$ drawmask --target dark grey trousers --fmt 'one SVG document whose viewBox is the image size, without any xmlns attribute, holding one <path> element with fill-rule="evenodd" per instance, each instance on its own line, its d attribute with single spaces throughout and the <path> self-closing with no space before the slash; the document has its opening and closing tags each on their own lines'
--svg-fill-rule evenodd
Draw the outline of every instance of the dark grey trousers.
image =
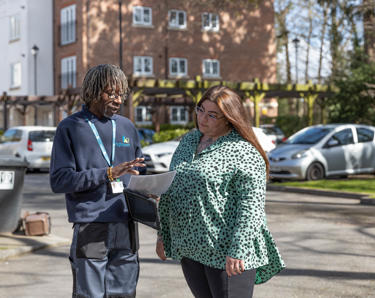
<svg viewBox="0 0 375 298">
<path fill-rule="evenodd" d="M 255 279 L 256 269 L 244 271 L 242 274 L 229 277 L 228 276 L 225 270 L 209 267 L 187 258 L 182 258 L 181 263 L 183 272 L 188 285 L 191 291 L 196 298 L 251 298 L 253 295 L 253 290 Z"/>
<path fill-rule="evenodd" d="M 74 230 L 70 253 L 70 259 L 73 275 L 73 297 L 82 298 L 93 298 L 114 297 L 131 298 L 135 297 L 136 289 L 139 273 L 138 254 L 133 252 L 129 232 L 129 228 L 127 223 L 83 223 L 74 225 Z"/>
</svg>

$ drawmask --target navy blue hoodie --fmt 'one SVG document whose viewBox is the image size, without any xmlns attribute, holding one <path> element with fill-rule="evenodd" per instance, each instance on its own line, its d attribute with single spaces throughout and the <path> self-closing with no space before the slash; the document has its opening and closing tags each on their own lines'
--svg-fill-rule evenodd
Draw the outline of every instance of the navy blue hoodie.
<svg viewBox="0 0 375 298">
<path fill-rule="evenodd" d="M 115 158 L 113 166 L 142 156 L 137 130 L 129 119 L 121 116 L 115 115 L 110 118 L 99 119 L 87 109 L 84 105 L 82 110 L 66 118 L 58 125 L 53 145 L 50 172 L 50 182 L 53 192 L 66 194 L 66 203 L 69 222 L 122 222 L 127 220 L 128 215 L 124 194 L 112 194 L 109 186 L 107 172 L 108 165 L 101 151 L 95 136 L 86 119 L 90 120 L 96 127 L 103 142 L 108 155 L 111 161 L 112 143 L 112 119 L 116 121 Z M 123 182 L 124 186 L 128 185 L 131 176 L 127 174 L 120 178 Z"/>
</svg>

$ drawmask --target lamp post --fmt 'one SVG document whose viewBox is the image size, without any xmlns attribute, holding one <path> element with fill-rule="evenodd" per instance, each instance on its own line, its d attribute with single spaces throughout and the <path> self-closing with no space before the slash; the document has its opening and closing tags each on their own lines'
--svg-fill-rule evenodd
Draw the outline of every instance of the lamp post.
<svg viewBox="0 0 375 298">
<path fill-rule="evenodd" d="M 297 86 L 298 82 L 298 49 L 300 40 L 297 37 L 292 40 L 293 44 L 294 42 L 295 50 L 295 83 Z M 298 97 L 297 100 L 296 109 L 297 115 L 299 115 L 300 107 L 300 101 Z"/>
<path fill-rule="evenodd" d="M 298 83 L 298 52 L 299 44 L 300 40 L 297 37 L 292 40 L 293 44 L 294 42 L 295 50 L 295 72 L 296 70 L 295 79 L 296 77 L 295 81 L 297 85 Z"/>
<path fill-rule="evenodd" d="M 33 55 L 34 59 L 34 95 L 37 95 L 37 57 L 39 50 L 38 46 L 34 44 L 32 48 L 31 49 L 31 54 Z"/>
</svg>

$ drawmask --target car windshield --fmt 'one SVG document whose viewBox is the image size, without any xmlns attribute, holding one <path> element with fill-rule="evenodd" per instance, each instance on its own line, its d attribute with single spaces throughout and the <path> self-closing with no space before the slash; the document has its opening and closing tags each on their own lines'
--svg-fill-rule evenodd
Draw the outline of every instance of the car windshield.
<svg viewBox="0 0 375 298">
<path fill-rule="evenodd" d="M 45 130 L 47 131 L 32 131 L 29 133 L 29 137 L 30 141 L 35 142 L 52 142 L 54 138 L 55 134 L 55 131 Z"/>
<path fill-rule="evenodd" d="M 315 144 L 319 142 L 322 139 L 330 132 L 334 129 L 333 128 L 321 127 L 312 127 L 305 130 L 298 132 L 290 137 L 289 139 L 284 142 L 284 144 Z"/>
</svg>

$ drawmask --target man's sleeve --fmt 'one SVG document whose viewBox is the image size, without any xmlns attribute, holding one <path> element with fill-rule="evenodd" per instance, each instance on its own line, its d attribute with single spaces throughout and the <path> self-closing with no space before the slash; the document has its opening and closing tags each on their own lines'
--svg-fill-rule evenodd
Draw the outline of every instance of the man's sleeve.
<svg viewBox="0 0 375 298">
<path fill-rule="evenodd" d="M 50 175 L 50 183 L 52 191 L 56 193 L 70 193 L 87 191 L 97 187 L 102 184 L 107 182 L 108 176 L 107 178 L 106 168 L 91 169 L 78 172 L 76 168 L 76 158 L 73 152 L 72 139 L 69 134 L 69 130 L 65 127 L 58 126 L 54 140 L 51 158 Z"/>
<path fill-rule="evenodd" d="M 139 139 L 138 133 L 135 127 L 135 158 L 139 158 L 138 157 L 142 158 L 144 157 L 141 149 L 141 145 Z M 147 169 L 146 165 L 145 167 L 137 167 L 136 170 L 138 170 L 140 175 L 146 175 Z"/>
</svg>

